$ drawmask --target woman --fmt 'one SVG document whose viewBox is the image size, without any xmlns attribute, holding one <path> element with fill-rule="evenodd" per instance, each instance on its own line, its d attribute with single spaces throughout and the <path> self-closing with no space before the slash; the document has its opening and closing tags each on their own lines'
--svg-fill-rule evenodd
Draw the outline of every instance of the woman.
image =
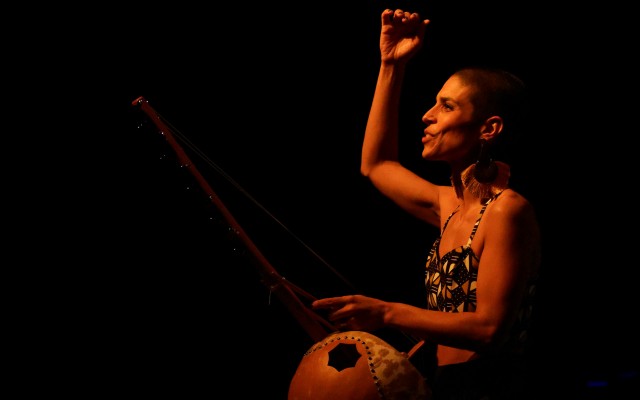
<svg viewBox="0 0 640 400">
<path fill-rule="evenodd" d="M 524 86 L 518 78 L 504 71 L 479 68 L 461 69 L 450 76 L 436 96 L 435 104 L 421 119 L 425 123 L 422 156 L 425 160 L 446 162 L 450 167 L 451 186 L 436 185 L 409 170 L 398 162 L 398 130 L 399 100 L 407 63 L 421 47 L 429 20 L 422 20 L 418 14 L 396 9 L 383 11 L 380 41 L 381 64 L 362 149 L 361 172 L 382 193 L 412 215 L 439 228 L 441 233 L 435 242 L 426 261 L 427 308 L 356 295 L 319 299 L 312 304 L 315 310 L 328 310 L 328 318 L 344 330 L 373 331 L 383 328 L 399 329 L 436 346 L 437 365 L 434 372 L 425 376 L 435 399 L 488 399 L 524 397 L 521 357 L 524 351 L 533 295 L 540 264 L 539 228 L 533 208 L 528 200 L 508 186 L 509 166 L 490 158 L 499 140 L 518 128 L 526 106 Z"/>
</svg>

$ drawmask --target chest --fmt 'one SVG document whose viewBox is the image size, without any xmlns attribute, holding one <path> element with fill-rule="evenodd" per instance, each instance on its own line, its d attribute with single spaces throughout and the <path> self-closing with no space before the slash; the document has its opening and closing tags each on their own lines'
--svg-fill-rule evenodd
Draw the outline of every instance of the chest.
<svg viewBox="0 0 640 400">
<path fill-rule="evenodd" d="M 448 220 L 440 238 L 439 249 L 439 253 L 442 255 L 447 253 L 454 249 L 470 244 L 476 254 L 480 255 L 483 231 L 481 221 L 486 218 L 481 214 L 481 208 L 464 211 L 456 211 Z"/>
</svg>

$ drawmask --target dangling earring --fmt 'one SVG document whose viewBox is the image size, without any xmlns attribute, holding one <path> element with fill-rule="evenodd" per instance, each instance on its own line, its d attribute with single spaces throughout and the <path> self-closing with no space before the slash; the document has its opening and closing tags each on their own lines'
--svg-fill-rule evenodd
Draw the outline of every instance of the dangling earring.
<svg viewBox="0 0 640 400">
<path fill-rule="evenodd" d="M 474 195 L 480 198 L 489 198 L 499 193 L 508 187 L 508 182 L 510 175 L 510 167 L 506 163 L 495 161 L 490 157 L 488 146 L 485 140 L 482 140 L 479 155 L 477 161 L 462 172 L 461 177 L 462 183 L 464 188 Z"/>
<path fill-rule="evenodd" d="M 498 173 L 498 168 L 496 164 L 490 156 L 486 140 L 482 140 L 480 147 L 480 152 L 473 171 L 473 175 L 476 180 L 480 183 L 485 184 L 489 184 L 493 182 L 497 177 Z"/>
</svg>

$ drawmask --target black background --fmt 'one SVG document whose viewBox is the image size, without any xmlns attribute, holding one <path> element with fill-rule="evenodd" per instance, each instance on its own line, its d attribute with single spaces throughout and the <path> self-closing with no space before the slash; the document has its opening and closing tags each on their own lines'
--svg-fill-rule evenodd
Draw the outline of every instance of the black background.
<svg viewBox="0 0 640 400">
<path fill-rule="evenodd" d="M 361 142 L 378 70 L 380 14 L 385 8 L 415 9 L 431 20 L 424 47 L 408 69 L 401 113 L 403 162 L 425 176 L 447 183 L 447 169 L 420 160 L 421 115 L 430 107 L 441 84 L 454 69 L 465 64 L 488 64 L 510 69 L 527 81 L 534 100 L 534 127 L 511 158 L 513 185 L 535 204 L 543 230 L 544 268 L 540 288 L 534 359 L 537 391 L 608 397 L 636 382 L 626 376 L 637 371 L 637 331 L 634 308 L 637 266 L 633 259 L 633 235 L 621 234 L 629 211 L 611 197 L 622 191 L 628 148 L 610 145 L 608 139 L 625 124 L 621 119 L 604 117 L 621 104 L 607 104 L 614 72 L 594 66 L 593 55 L 607 56 L 607 44 L 578 10 L 561 10 L 541 2 L 446 4 L 403 1 L 358 1 L 287 6 L 280 4 L 205 6 L 107 10 L 100 19 L 85 18 L 83 24 L 91 34 L 76 68 L 84 70 L 80 116 L 85 119 L 71 186 L 85 188 L 65 205 L 79 217 L 74 219 L 83 271 L 74 320 L 95 322 L 84 338 L 83 361 L 96 388 L 103 392 L 154 395 L 196 393 L 217 397 L 224 392 L 237 396 L 258 393 L 282 399 L 303 353 L 314 343 L 262 279 L 190 173 L 175 161 L 172 149 L 133 101 L 142 96 L 179 136 L 189 140 L 188 155 L 280 275 L 317 297 L 350 293 L 352 289 L 329 270 L 334 269 L 363 294 L 422 304 L 423 262 L 437 231 L 408 217 L 369 186 L 358 172 Z M 402 351 L 404 344 L 388 337 Z"/>
</svg>

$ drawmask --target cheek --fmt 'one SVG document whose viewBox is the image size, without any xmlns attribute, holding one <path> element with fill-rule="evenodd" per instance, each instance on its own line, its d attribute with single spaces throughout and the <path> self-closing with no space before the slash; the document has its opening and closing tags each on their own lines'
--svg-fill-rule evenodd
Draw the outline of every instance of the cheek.
<svg viewBox="0 0 640 400">
<path fill-rule="evenodd" d="M 466 146 L 464 136 L 456 131 L 446 131 L 440 133 L 423 143 L 422 157 L 437 160 L 447 160 L 458 157 L 463 154 Z"/>
</svg>

